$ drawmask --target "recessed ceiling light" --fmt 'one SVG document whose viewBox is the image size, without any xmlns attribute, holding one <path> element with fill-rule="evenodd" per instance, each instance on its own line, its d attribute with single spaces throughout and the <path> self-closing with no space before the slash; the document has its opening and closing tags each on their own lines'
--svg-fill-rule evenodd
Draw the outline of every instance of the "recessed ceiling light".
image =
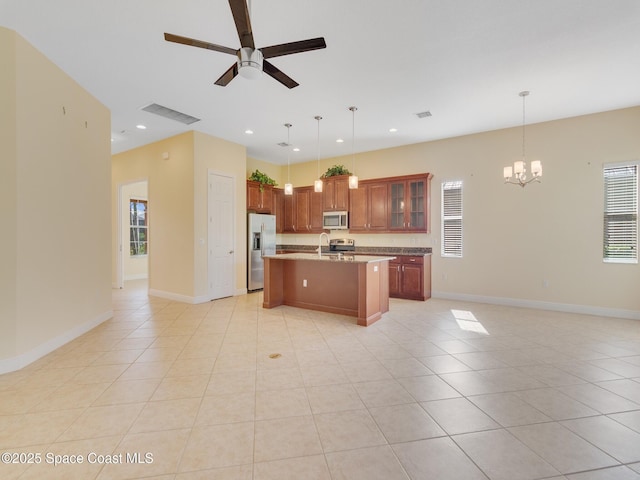
<svg viewBox="0 0 640 480">
<path fill-rule="evenodd" d="M 336 141 L 336 143 L 342 143 L 345 141 L 341 138 L 338 138 Z"/>
<path fill-rule="evenodd" d="M 136 128 L 143 130 L 147 128 L 145 125 L 139 124 L 140 125 L 136 125 Z"/>
<path fill-rule="evenodd" d="M 254 133 L 253 130 L 249 129 L 246 129 L 244 133 L 248 135 L 252 135 Z"/>
<path fill-rule="evenodd" d="M 390 127 L 389 132 L 393 133 L 397 132 L 397 129 L 395 128 L 391 128 Z"/>
<path fill-rule="evenodd" d="M 296 147 L 294 148 L 293 149 L 294 152 L 299 152 L 300 150 L 300 148 Z"/>
</svg>

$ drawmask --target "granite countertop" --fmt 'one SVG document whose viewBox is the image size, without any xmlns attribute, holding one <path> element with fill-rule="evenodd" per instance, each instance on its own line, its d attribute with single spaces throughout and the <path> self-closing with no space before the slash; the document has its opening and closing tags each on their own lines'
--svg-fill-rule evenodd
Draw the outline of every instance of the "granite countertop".
<svg viewBox="0 0 640 480">
<path fill-rule="evenodd" d="M 328 262 L 355 263 L 367 263 L 378 262 L 388 260 L 393 260 L 395 256 L 373 255 L 347 254 L 339 255 L 333 252 L 332 253 L 324 252 L 320 257 L 316 252 L 310 253 L 302 253 L 290 253 L 270 255 L 265 255 L 264 258 L 269 258 L 285 260 L 306 260 Z"/>
<path fill-rule="evenodd" d="M 432 255 L 432 247 L 356 247 L 354 253 L 357 255 L 375 255 L 382 256 L 421 255 Z M 313 253 L 317 252 L 317 245 L 277 245 L 277 250 L 292 251 L 304 253 L 308 252 Z M 323 245 L 322 250 L 323 254 L 329 252 L 328 246 Z"/>
</svg>

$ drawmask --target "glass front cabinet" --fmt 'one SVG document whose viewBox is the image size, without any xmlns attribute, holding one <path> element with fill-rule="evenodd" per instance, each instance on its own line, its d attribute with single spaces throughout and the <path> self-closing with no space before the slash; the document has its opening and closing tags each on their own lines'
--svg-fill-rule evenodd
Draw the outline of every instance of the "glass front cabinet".
<svg viewBox="0 0 640 480">
<path fill-rule="evenodd" d="M 430 194 L 429 190 L 430 186 L 431 174 L 424 175 L 406 176 L 389 182 L 389 230 L 396 231 L 430 232 L 429 212 L 430 202 Z"/>
</svg>

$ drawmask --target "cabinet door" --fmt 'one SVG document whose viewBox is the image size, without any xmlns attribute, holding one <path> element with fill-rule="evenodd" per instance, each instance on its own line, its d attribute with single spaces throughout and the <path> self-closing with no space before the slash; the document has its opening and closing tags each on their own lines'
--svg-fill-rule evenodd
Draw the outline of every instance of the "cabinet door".
<svg viewBox="0 0 640 480">
<path fill-rule="evenodd" d="M 367 199 L 368 195 L 368 189 L 364 186 L 360 186 L 360 188 L 351 190 L 349 192 L 349 201 L 350 205 L 349 218 L 349 230 L 354 232 L 367 230 L 368 226 L 368 203 Z"/>
<path fill-rule="evenodd" d="M 337 211 L 349 211 L 349 194 L 348 177 L 339 177 L 334 180 L 333 184 L 334 204 L 333 208 Z"/>
<path fill-rule="evenodd" d="M 427 214 L 426 210 L 427 204 L 426 200 L 427 196 L 427 183 L 425 179 L 407 182 L 406 195 L 406 205 L 407 205 L 405 221 L 406 221 L 406 228 L 412 230 L 423 231 L 427 231 Z"/>
<path fill-rule="evenodd" d="M 263 213 L 273 213 L 273 186 L 263 186 L 261 194 L 261 208 Z"/>
<path fill-rule="evenodd" d="M 368 185 L 367 184 L 368 194 L 368 226 L 369 230 L 386 231 L 388 228 L 388 183 L 377 183 Z"/>
<path fill-rule="evenodd" d="M 260 187 L 259 183 L 255 182 L 247 181 L 246 190 L 247 188 L 247 211 L 256 211 L 260 210 L 261 206 L 261 193 L 259 187 Z"/>
<path fill-rule="evenodd" d="M 323 211 L 330 211 L 334 210 L 335 190 L 335 181 L 330 178 L 324 178 L 323 181 L 323 190 L 322 194 L 323 200 Z"/>
<path fill-rule="evenodd" d="M 273 203 L 272 212 L 276 217 L 276 233 L 284 233 L 284 190 L 276 188 L 273 191 Z"/>
<path fill-rule="evenodd" d="M 294 189 L 294 194 L 293 192 L 295 213 L 294 222 L 294 230 L 297 232 L 307 232 L 311 230 L 310 213 L 310 205 L 311 189 L 306 187 L 302 188 Z"/>
<path fill-rule="evenodd" d="M 289 233 L 295 233 L 294 216 L 294 200 L 292 195 L 283 195 L 284 203 L 284 212 L 283 231 Z"/>
<path fill-rule="evenodd" d="M 401 289 L 403 298 L 423 298 L 423 284 L 422 280 L 423 274 L 423 269 L 422 265 L 416 264 L 409 264 L 403 263 L 401 271 L 402 275 L 402 282 Z"/>
<path fill-rule="evenodd" d="M 405 212 L 406 207 L 405 202 L 405 182 L 393 182 L 389 184 L 389 228 L 392 230 L 404 230 L 406 225 Z"/>
<path fill-rule="evenodd" d="M 401 292 L 401 266 L 400 261 L 396 259 L 389 262 L 389 295 L 395 297 L 399 297 Z"/>
<path fill-rule="evenodd" d="M 312 232 L 318 233 L 323 231 L 323 192 L 310 191 L 310 228 Z"/>
</svg>

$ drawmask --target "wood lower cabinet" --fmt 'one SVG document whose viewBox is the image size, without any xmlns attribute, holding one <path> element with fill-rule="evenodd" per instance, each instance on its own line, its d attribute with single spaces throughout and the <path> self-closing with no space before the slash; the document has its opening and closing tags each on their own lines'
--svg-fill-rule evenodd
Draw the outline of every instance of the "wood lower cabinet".
<svg viewBox="0 0 640 480">
<path fill-rule="evenodd" d="M 418 256 L 400 256 L 389 262 L 389 297 L 421 300 L 423 301 L 431 297 L 431 255 L 420 255 Z"/>
</svg>

